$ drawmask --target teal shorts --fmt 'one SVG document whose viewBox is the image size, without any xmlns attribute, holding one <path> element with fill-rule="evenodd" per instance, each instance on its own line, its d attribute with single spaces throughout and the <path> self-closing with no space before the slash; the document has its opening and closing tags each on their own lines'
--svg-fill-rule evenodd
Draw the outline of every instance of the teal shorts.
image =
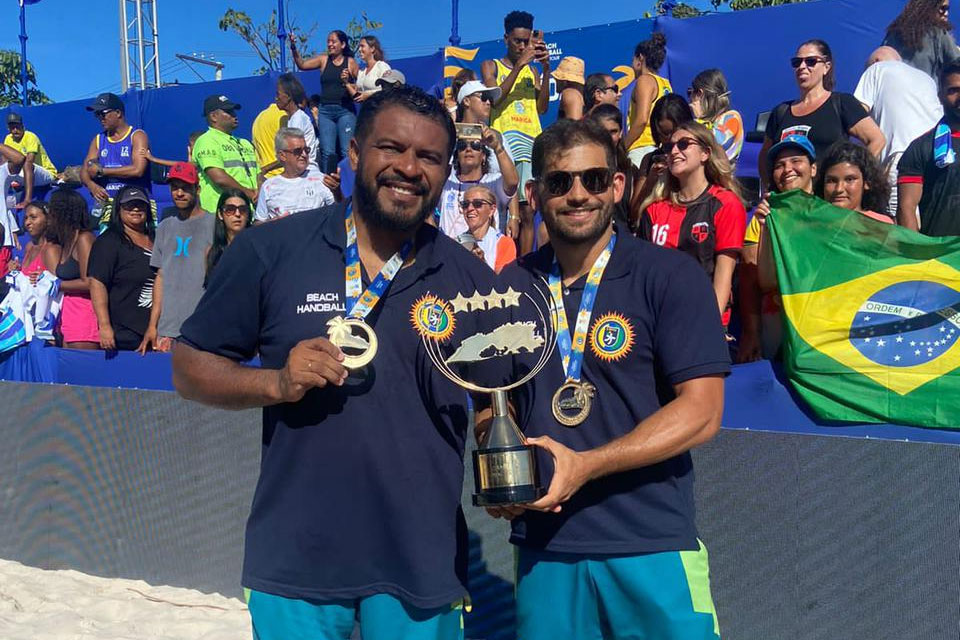
<svg viewBox="0 0 960 640">
<path fill-rule="evenodd" d="M 357 620 L 364 640 L 463 640 L 462 606 L 461 602 L 435 609 L 419 609 L 406 604 L 390 595 L 379 594 L 355 600 L 341 601 L 316 601 L 292 599 L 250 590 L 247 597 L 252 623 L 254 640 L 349 640 Z"/>
<path fill-rule="evenodd" d="M 719 627 L 710 591 L 707 550 L 701 542 L 698 551 L 668 552 L 628 556 L 589 556 L 548 552 L 519 548 L 517 560 L 517 637 L 523 640 L 633 640 L 719 640 Z"/>
</svg>

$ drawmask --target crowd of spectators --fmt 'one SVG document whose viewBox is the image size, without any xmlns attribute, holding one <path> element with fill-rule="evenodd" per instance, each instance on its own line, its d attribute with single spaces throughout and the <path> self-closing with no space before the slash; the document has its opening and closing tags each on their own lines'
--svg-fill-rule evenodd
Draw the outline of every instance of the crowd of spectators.
<svg viewBox="0 0 960 640">
<path fill-rule="evenodd" d="M 762 189 L 753 212 L 735 176 L 747 131 L 722 69 L 706 69 L 696 75 L 683 96 L 658 72 L 666 60 L 666 38 L 657 32 L 634 47 L 632 83 L 619 85 L 609 73 L 590 70 L 589 60 L 567 55 L 555 63 L 531 14 L 517 10 L 504 17 L 504 55 L 454 76 L 444 101 L 459 134 L 452 165 L 433 223 L 497 270 L 550 239 L 527 195 L 533 144 L 542 131 L 554 80 L 559 119 L 594 121 L 610 134 L 626 184 L 615 214 L 618 225 L 648 241 L 690 254 L 712 278 L 718 305 L 729 328 L 728 338 L 739 362 L 775 357 L 779 344 L 779 303 L 775 291 L 761 291 L 757 267 L 770 207 L 766 194 L 798 189 L 886 224 L 895 223 L 932 236 L 960 235 L 960 220 L 951 206 L 960 188 L 957 158 L 960 141 L 960 52 L 951 35 L 948 0 L 910 0 L 870 57 L 853 94 L 836 87 L 837 61 L 828 43 L 818 38 L 800 43 L 790 63 L 798 95 L 770 106 L 757 168 Z M 340 185 L 358 113 L 369 96 L 405 82 L 403 74 L 391 68 L 378 37 L 362 36 L 354 54 L 343 31 L 329 33 L 324 54 L 302 57 L 291 37 L 290 46 L 297 69 L 317 72 L 322 91 L 310 97 L 296 74 L 279 75 L 274 100 L 255 117 L 249 141 L 237 132 L 239 104 L 224 95 L 208 96 L 201 108 L 208 127 L 189 136 L 186 160 L 165 160 L 152 155 L 148 133 L 129 124 L 120 97 L 101 93 L 88 107 L 103 128 L 90 143 L 82 166 L 59 173 L 41 142 L 15 111 L 7 116 L 8 135 L 0 147 L 0 182 L 4 190 L 0 270 L 36 277 L 45 270 L 57 275 L 64 296 L 57 339 L 66 348 L 167 351 L 202 295 L 209 274 L 232 239 L 246 227 L 340 202 L 353 185 Z M 159 213 L 150 192 L 157 175 L 169 185 L 173 206 Z M 49 188 L 57 182 L 85 187 L 94 205 L 70 187 Z M 21 248 L 17 233 L 22 227 L 31 238 Z M 618 109 L 622 86 L 629 109 Z M 49 203 L 34 198 L 50 190 Z"/>
</svg>

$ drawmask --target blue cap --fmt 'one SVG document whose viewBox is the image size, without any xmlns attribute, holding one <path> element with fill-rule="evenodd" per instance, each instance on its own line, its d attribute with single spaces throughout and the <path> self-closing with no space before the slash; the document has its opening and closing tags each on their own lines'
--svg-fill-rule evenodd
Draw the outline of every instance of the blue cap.
<svg viewBox="0 0 960 640">
<path fill-rule="evenodd" d="M 767 154 L 768 164 L 771 170 L 779 153 L 784 149 L 791 148 L 799 149 L 805 153 L 813 164 L 816 159 L 816 152 L 813 145 L 807 136 L 795 134 L 792 134 L 785 137 L 779 142 L 773 145 Z"/>
</svg>

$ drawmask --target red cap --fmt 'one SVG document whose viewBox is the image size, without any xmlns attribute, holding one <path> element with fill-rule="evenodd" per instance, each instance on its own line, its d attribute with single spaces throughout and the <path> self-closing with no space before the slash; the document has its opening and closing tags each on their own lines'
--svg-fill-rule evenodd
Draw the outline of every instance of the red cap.
<svg viewBox="0 0 960 640">
<path fill-rule="evenodd" d="M 176 179 L 194 185 L 198 184 L 198 176 L 196 167 L 192 163 L 184 162 L 178 162 L 170 168 L 168 175 L 168 181 Z"/>
</svg>

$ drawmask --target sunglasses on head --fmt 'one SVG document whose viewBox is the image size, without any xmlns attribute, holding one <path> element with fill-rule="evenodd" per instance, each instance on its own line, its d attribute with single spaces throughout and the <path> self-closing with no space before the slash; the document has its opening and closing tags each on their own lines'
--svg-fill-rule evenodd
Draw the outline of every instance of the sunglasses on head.
<svg viewBox="0 0 960 640">
<path fill-rule="evenodd" d="M 307 155 L 309 151 L 309 147 L 304 146 L 298 147 L 286 149 L 284 151 L 295 156 Z"/>
<path fill-rule="evenodd" d="M 493 205 L 492 202 L 480 199 L 465 200 L 460 201 L 461 209 L 466 210 L 471 206 L 475 209 L 479 209 L 485 205 Z"/>
<path fill-rule="evenodd" d="M 793 57 L 790 61 L 791 66 L 795 69 L 799 68 L 803 63 L 807 68 L 812 68 L 821 62 L 825 62 L 826 58 L 815 56 L 807 56 L 805 57 Z"/>
<path fill-rule="evenodd" d="M 667 155 L 669 155 L 675 147 L 682 152 L 686 151 L 691 145 L 700 145 L 700 142 L 694 138 L 690 137 L 685 137 L 675 142 L 667 142 L 662 147 L 662 152 Z"/>
<path fill-rule="evenodd" d="M 480 151 L 484 149 L 484 143 L 479 140 L 458 140 L 456 146 L 457 151 L 465 151 L 468 147 L 476 151 Z"/>
<path fill-rule="evenodd" d="M 226 204 L 221 208 L 221 213 L 228 215 L 248 215 L 250 211 L 249 205 L 243 204 L 239 205 L 231 204 Z"/>
<path fill-rule="evenodd" d="M 607 167 L 598 167 L 576 172 L 560 171 L 553 171 L 546 174 L 540 181 L 547 193 L 552 196 L 561 196 L 569 192 L 573 187 L 575 178 L 579 177 L 584 188 L 590 193 L 596 195 L 604 192 L 611 186 L 613 174 Z"/>
</svg>

